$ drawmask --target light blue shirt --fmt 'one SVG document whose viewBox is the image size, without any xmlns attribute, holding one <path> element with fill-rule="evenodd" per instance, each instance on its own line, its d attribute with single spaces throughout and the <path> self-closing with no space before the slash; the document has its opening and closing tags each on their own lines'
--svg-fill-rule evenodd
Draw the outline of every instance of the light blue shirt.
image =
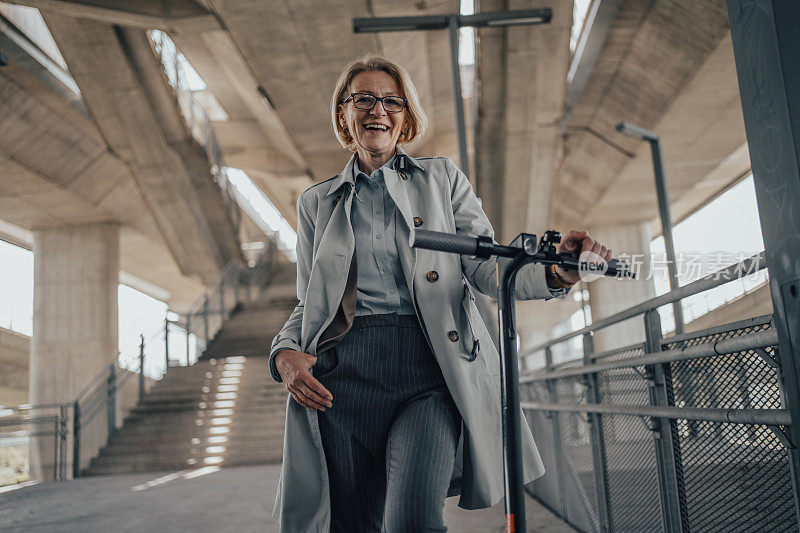
<svg viewBox="0 0 800 533">
<path fill-rule="evenodd" d="M 354 162 L 353 171 L 355 186 L 355 198 L 352 205 L 351 216 L 355 238 L 358 269 L 356 316 L 375 314 L 394 313 L 405 315 L 416 315 L 399 257 L 395 238 L 398 224 L 403 223 L 394 202 L 386 190 L 383 169 L 392 167 L 397 157 L 393 156 L 388 162 L 368 176 L 359 169 L 357 157 Z"/>
</svg>

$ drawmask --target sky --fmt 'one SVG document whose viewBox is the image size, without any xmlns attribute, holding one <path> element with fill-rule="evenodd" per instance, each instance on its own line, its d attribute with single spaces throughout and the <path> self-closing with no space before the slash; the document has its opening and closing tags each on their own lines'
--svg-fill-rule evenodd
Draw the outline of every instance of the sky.
<svg viewBox="0 0 800 533">
<path fill-rule="evenodd" d="M 678 267 L 679 285 L 683 285 L 735 263 L 764 250 L 763 241 L 755 196 L 753 179 L 750 175 L 710 203 L 674 227 L 673 237 Z M 764 283 L 767 279 L 766 269 L 757 274 L 740 279 L 703 293 L 684 299 L 682 303 L 685 321 L 688 322 Z M 674 330 L 674 316 L 668 306 L 659 310 L 662 318 L 662 327 L 667 331 Z M 654 258 L 665 258 L 664 237 L 659 237 L 650 244 Z M 669 280 L 663 275 L 654 277 L 657 296 L 669 291 Z"/>
<path fill-rule="evenodd" d="M 161 376 L 164 366 L 163 329 L 167 308 L 166 304 L 121 283 L 118 288 L 119 332 L 119 349 L 123 366 L 129 368 L 138 368 L 138 357 L 141 334 L 145 334 L 149 341 L 146 352 L 146 373 L 153 377 Z M 0 326 L 29 336 L 33 335 L 33 252 L 0 240 Z M 175 349 L 174 355 L 185 359 L 185 336 L 176 331 L 170 335 L 170 340 Z M 189 355 L 194 358 L 194 350 Z"/>
</svg>

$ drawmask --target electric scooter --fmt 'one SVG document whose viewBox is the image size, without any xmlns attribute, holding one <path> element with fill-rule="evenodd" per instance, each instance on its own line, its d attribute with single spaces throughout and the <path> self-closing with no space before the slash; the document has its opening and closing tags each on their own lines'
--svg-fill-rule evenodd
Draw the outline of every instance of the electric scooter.
<svg viewBox="0 0 800 533">
<path fill-rule="evenodd" d="M 496 244 L 488 236 L 473 237 L 426 230 L 411 230 L 408 243 L 412 247 L 472 256 L 479 258 L 497 257 L 497 296 L 500 339 L 502 418 L 504 474 L 505 484 L 505 532 L 526 532 L 521 439 L 521 415 L 519 395 L 518 366 L 516 345 L 515 306 L 514 292 L 516 276 L 521 267 L 530 263 L 554 264 L 566 269 L 590 272 L 596 277 L 604 276 L 634 278 L 627 264 L 614 260 L 602 264 L 585 262 L 581 263 L 575 255 L 568 253 L 557 254 L 556 246 L 562 239 L 561 233 L 554 231 L 546 231 L 538 243 L 535 235 L 522 233 L 508 246 Z"/>
</svg>

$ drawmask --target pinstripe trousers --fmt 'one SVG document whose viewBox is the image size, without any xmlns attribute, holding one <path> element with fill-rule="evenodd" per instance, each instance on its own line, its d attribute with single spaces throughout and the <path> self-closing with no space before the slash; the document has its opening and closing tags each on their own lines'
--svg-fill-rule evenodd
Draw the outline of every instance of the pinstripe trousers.
<svg viewBox="0 0 800 533">
<path fill-rule="evenodd" d="M 333 394 L 332 407 L 317 413 L 329 476 L 331 504 L 331 533 L 416 532 L 447 531 L 441 516 L 453 469 L 457 444 L 460 435 L 461 419 L 416 316 L 391 314 L 356 316 L 351 328 L 338 345 L 320 353 L 313 370 L 314 376 Z"/>
</svg>

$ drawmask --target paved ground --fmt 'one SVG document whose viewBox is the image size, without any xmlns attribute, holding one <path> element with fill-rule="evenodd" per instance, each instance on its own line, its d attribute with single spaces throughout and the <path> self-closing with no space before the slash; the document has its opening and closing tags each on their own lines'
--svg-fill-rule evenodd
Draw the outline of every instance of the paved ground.
<svg viewBox="0 0 800 533">
<path fill-rule="evenodd" d="M 277 526 L 271 516 L 279 470 L 278 464 L 269 466 L 231 467 L 201 475 L 202 471 L 132 474 L 87 478 L 74 481 L 43 483 L 0 493 L 0 532 L 50 533 L 137 532 L 163 531 L 172 533 L 193 532 L 233 533 L 278 532 Z M 457 508 L 457 498 L 449 498 L 445 510 L 445 520 L 451 532 L 476 533 L 502 532 L 503 520 L 502 504 L 492 509 L 468 511 Z M 533 500 L 529 499 L 527 513 L 530 531 L 545 533 L 570 533 L 574 531 Z"/>
</svg>

